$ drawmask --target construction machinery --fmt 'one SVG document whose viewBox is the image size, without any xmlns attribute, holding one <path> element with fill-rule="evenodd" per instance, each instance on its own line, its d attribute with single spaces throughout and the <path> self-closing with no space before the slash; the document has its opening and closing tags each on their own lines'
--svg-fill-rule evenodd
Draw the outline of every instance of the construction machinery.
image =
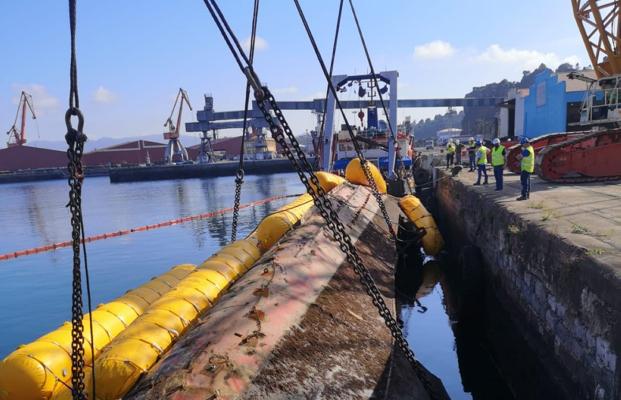
<svg viewBox="0 0 621 400">
<path fill-rule="evenodd" d="M 22 90 L 20 97 L 14 123 L 7 133 L 9 137 L 7 144 L 8 147 L 21 146 L 26 143 L 26 117 L 27 111 L 31 111 L 32 119 L 36 119 L 36 116 L 33 105 L 32 96 L 26 92 Z M 19 130 L 17 127 L 18 119 L 22 120 L 21 121 Z"/>
<path fill-rule="evenodd" d="M 170 164 L 174 162 L 187 162 L 189 159 L 187 151 L 180 141 L 180 131 L 181 121 L 184 103 L 186 103 L 191 111 L 192 109 L 187 93 L 184 89 L 180 88 L 178 92 L 169 117 L 164 123 L 164 127 L 167 129 L 164 133 L 164 139 L 168 141 L 165 151 L 164 159 L 167 164 Z M 176 109 L 177 111 L 176 125 L 172 119 Z"/>
<path fill-rule="evenodd" d="M 589 57 L 596 74 L 597 81 L 577 73 L 571 73 L 570 78 L 583 80 L 589 84 L 589 89 L 582 106 L 579 125 L 585 130 L 581 134 L 576 132 L 539 138 L 532 141 L 541 149 L 536 156 L 536 170 L 539 176 L 548 181 L 562 183 L 592 182 L 621 179 L 621 133 L 621 103 L 620 89 L 621 85 L 621 0 L 571 0 L 575 19 Z"/>
<path fill-rule="evenodd" d="M 547 134 L 530 140 L 530 143 L 533 148 L 536 155 L 545 148 L 552 145 L 560 143 L 583 136 L 584 132 L 564 132 L 558 133 Z M 521 145 L 519 144 L 514 144 L 507 148 L 506 163 L 507 169 L 519 175 L 521 170 L 520 163 Z"/>
</svg>

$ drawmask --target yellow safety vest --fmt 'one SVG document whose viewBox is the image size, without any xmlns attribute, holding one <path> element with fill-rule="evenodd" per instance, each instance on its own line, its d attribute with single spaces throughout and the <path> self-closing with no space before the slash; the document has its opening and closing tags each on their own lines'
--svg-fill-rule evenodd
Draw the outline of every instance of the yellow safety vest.
<svg viewBox="0 0 621 400">
<path fill-rule="evenodd" d="M 450 154 L 455 153 L 455 147 L 453 143 L 449 143 L 448 145 L 447 143 L 447 154 L 448 152 Z"/>
<path fill-rule="evenodd" d="M 533 173 L 534 172 L 535 162 L 535 158 L 534 151 L 533 147 L 530 145 L 524 150 L 527 150 L 529 154 L 528 156 L 522 158 L 521 163 L 521 170 L 526 172 Z"/>
<path fill-rule="evenodd" d="M 477 164 L 480 165 L 485 165 L 487 162 L 487 154 L 488 150 L 485 146 L 481 145 L 477 151 L 478 157 Z"/>
<path fill-rule="evenodd" d="M 501 166 L 505 164 L 505 160 L 503 155 L 503 151 L 505 151 L 505 150 L 504 146 L 500 145 L 497 148 L 495 147 L 492 148 L 492 166 Z"/>
</svg>

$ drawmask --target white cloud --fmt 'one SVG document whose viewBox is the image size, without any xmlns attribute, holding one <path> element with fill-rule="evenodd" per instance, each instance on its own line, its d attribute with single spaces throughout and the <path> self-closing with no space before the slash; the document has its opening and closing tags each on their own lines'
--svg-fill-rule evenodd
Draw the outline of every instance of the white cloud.
<svg viewBox="0 0 621 400">
<path fill-rule="evenodd" d="M 295 86 L 287 86 L 289 87 L 277 88 L 272 90 L 272 91 L 274 94 L 283 95 L 290 94 L 294 94 L 298 93 L 298 88 Z"/>
<path fill-rule="evenodd" d="M 505 49 L 497 44 L 492 44 L 484 51 L 475 57 L 476 61 L 485 63 L 506 64 L 512 64 L 524 69 L 532 70 L 536 68 L 542 63 L 546 64 L 549 68 L 555 68 L 562 63 L 567 62 L 575 64 L 581 60 L 575 55 L 563 58 L 553 52 L 546 53 L 535 50 L 518 49 L 514 48 Z"/>
<path fill-rule="evenodd" d="M 33 104 L 36 112 L 55 109 L 59 106 L 60 102 L 58 98 L 50 94 L 45 86 L 33 83 L 31 84 L 13 84 L 12 86 L 15 93 L 12 99 L 13 104 L 18 104 L 22 90 L 32 95 Z"/>
<path fill-rule="evenodd" d="M 425 59 L 438 59 L 447 58 L 453 55 L 455 51 L 454 47 L 450 43 L 440 40 L 436 40 L 431 42 L 420 45 L 415 47 L 414 54 L 414 58 Z"/>
<path fill-rule="evenodd" d="M 94 101 L 100 103 L 107 104 L 111 103 L 115 101 L 117 97 L 113 92 L 106 88 L 102 86 L 99 86 L 94 93 L 93 96 Z"/>
<path fill-rule="evenodd" d="M 263 38 L 257 35 L 255 39 L 255 51 L 260 51 L 265 50 L 268 48 L 268 44 L 266 40 Z M 245 52 L 248 54 L 250 50 L 250 37 L 248 37 L 242 42 L 242 46 Z"/>
</svg>

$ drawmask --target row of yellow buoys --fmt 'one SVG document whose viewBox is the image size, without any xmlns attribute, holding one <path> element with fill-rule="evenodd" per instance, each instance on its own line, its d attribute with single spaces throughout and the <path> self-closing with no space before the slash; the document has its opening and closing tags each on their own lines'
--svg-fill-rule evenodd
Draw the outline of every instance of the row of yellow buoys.
<svg viewBox="0 0 621 400">
<path fill-rule="evenodd" d="M 313 205 L 312 196 L 303 194 L 274 213 L 267 216 L 247 238 L 227 245 L 198 267 L 187 264 L 180 265 L 121 297 L 96 309 L 92 314 L 95 354 L 90 353 L 89 315 L 84 317 L 86 378 L 87 391 L 92 391 L 90 376 L 94 361 L 96 381 L 96 395 L 99 400 L 118 399 L 128 392 L 136 382 L 198 317 L 215 302 L 236 279 L 256 263 L 258 259 L 298 223 Z M 66 323 L 61 327 L 29 344 L 22 346 L 0 362 L 0 399 L 38 400 L 43 399 L 71 399 L 71 325 Z M 424 213 L 422 205 L 416 205 L 412 195 L 400 201 L 401 208 L 412 222 L 427 231 L 423 243 L 429 255 L 439 251 L 442 242 L 432 218 Z M 327 192 L 345 181 L 368 186 L 368 182 L 358 159 L 354 159 L 346 168 L 346 179 L 330 173 L 320 172 L 316 174 L 323 189 Z M 369 169 L 381 194 L 386 192 L 386 183 L 378 169 L 369 162 Z M 426 241 L 434 244 L 425 246 Z"/>
<path fill-rule="evenodd" d="M 64 325 L 29 344 L 21 346 L 0 363 L 0 399 L 48 399 L 71 382 L 71 324 L 67 322 Z M 194 265 L 185 264 L 174 267 L 166 273 L 131 291 L 111 302 L 100 306 L 92 312 L 95 355 L 90 352 L 90 320 L 87 314 L 83 320 L 85 344 L 85 364 L 91 364 L 93 358 L 122 331 L 141 315 L 158 299 L 172 289 L 195 269 Z"/>
</svg>

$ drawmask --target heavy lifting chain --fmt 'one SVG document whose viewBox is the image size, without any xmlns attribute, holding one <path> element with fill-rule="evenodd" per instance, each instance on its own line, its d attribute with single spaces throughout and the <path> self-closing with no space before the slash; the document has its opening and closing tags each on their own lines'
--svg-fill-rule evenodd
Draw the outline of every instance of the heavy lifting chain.
<svg viewBox="0 0 621 400">
<path fill-rule="evenodd" d="M 357 155 L 359 159 L 367 181 L 371 187 L 374 196 L 380 208 L 396 247 L 397 237 L 392 225 L 390 218 L 386 210 L 381 194 L 378 192 L 377 185 L 372 175 L 357 138 L 353 131 L 352 127 L 349 123 L 335 88 L 331 81 L 331 74 L 326 67 L 316 42 L 307 21 L 303 11 L 298 0 L 294 0 L 295 5 L 317 58 L 320 65 L 328 86 L 328 91 L 331 92 L 340 111 L 347 128 L 351 140 Z"/>
<path fill-rule="evenodd" d="M 86 136 L 82 132 L 84 121 L 82 114 L 78 108 L 72 107 L 67 111 L 65 118 L 67 127 L 66 139 L 68 146 L 67 154 L 69 161 L 68 166 L 69 204 L 68 205 L 71 215 L 73 258 L 72 289 L 72 328 L 71 332 L 72 340 L 71 345 L 72 349 L 71 358 L 72 386 L 73 398 L 79 400 L 85 399 L 84 392 L 85 387 L 84 380 L 85 375 L 83 322 L 81 275 L 80 245 L 82 233 L 82 219 L 81 196 L 84 174 L 81 160 Z M 78 128 L 74 129 L 71 124 L 71 116 L 76 116 L 78 120 Z"/>
<path fill-rule="evenodd" d="M 82 246 L 83 254 L 90 327 L 90 349 L 94 360 L 93 320 L 92 319 L 90 283 L 86 251 L 81 197 L 84 174 L 82 162 L 84 147 L 87 137 L 83 132 L 84 124 L 84 118 L 79 106 L 79 97 L 77 73 L 76 42 L 76 0 L 69 0 L 69 8 L 71 43 L 69 107 L 65 115 L 65 120 L 67 131 L 65 138 L 67 143 L 69 199 L 68 206 L 71 216 L 73 258 L 72 259 L 72 287 L 71 370 L 72 396 L 74 400 L 86 400 L 84 378 L 85 378 L 83 309 L 80 246 Z M 93 398 L 96 398 L 95 389 L 95 376 L 94 369 L 92 369 Z M 77 129 L 72 126 L 72 118 L 77 119 Z"/>
<path fill-rule="evenodd" d="M 239 212 L 241 197 L 241 193 L 242 185 L 244 181 L 244 172 L 243 167 L 239 167 L 237 171 L 235 181 L 235 185 L 234 208 L 232 222 L 231 238 L 231 242 L 235 242 L 237 238 L 238 221 L 239 217 Z M 239 156 L 243 158 L 243 154 Z M 245 135 L 245 133 L 242 134 Z"/>
<path fill-rule="evenodd" d="M 254 91 L 258 106 L 269 126 L 273 138 L 280 146 L 283 152 L 293 165 L 299 177 L 330 230 L 340 249 L 346 256 L 348 262 L 352 264 L 353 268 L 389 330 L 396 343 L 405 356 L 431 397 L 436 398 L 434 387 L 410 348 L 402 330 L 388 308 L 381 293 L 363 262 L 339 218 L 306 157 L 273 96 L 267 87 L 263 87 L 258 91 Z M 264 101 L 268 102 L 280 124 L 275 122 Z M 297 159 L 293 154 L 285 138 L 285 134 L 296 154 Z M 309 175 L 310 179 L 306 176 L 305 172 Z"/>
</svg>

